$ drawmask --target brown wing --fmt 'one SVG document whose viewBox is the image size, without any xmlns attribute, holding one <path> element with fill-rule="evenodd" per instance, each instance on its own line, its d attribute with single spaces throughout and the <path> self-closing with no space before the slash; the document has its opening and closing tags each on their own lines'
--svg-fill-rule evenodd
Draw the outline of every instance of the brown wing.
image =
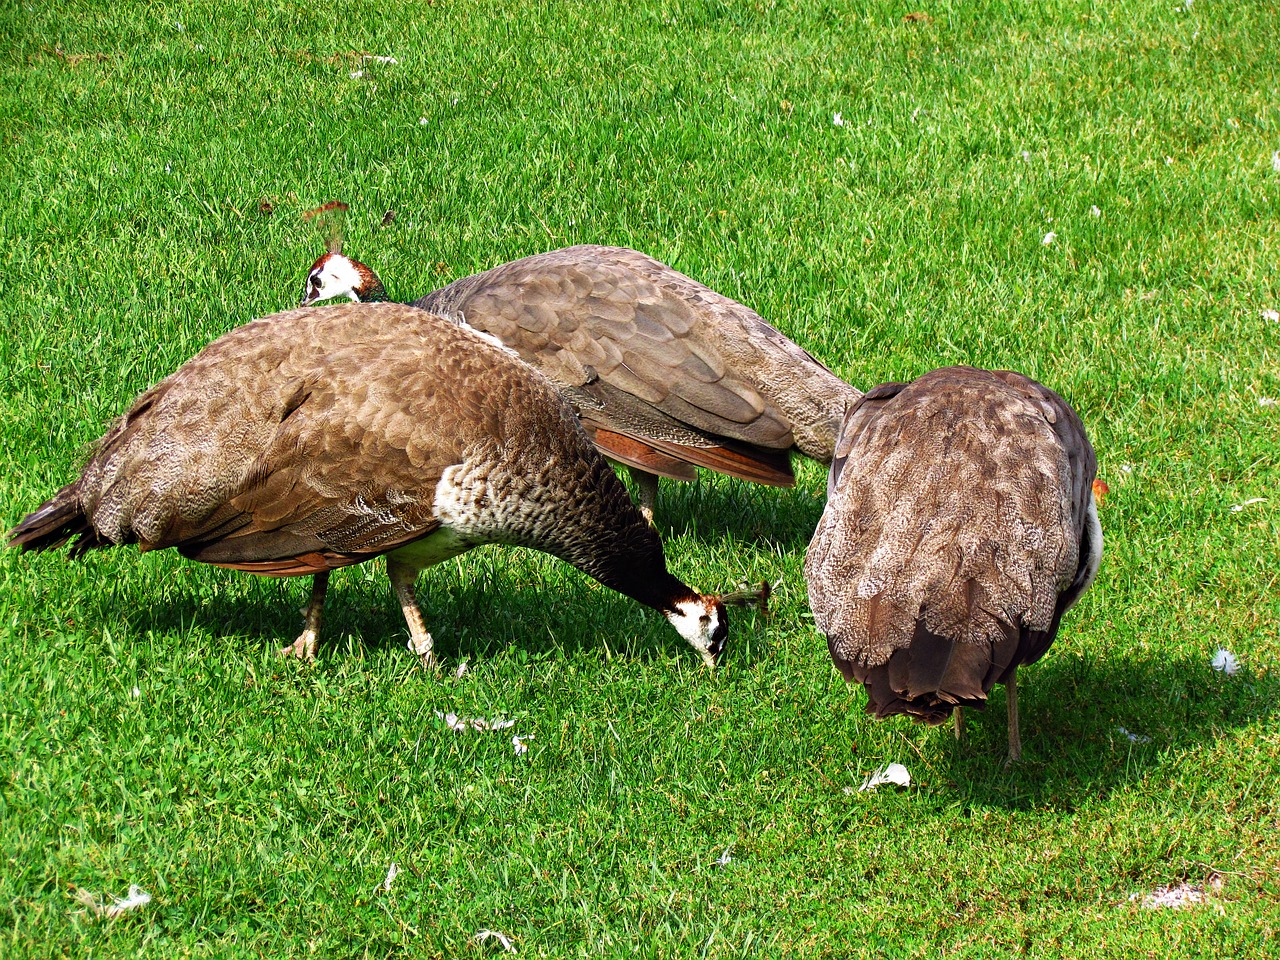
<svg viewBox="0 0 1280 960">
<path fill-rule="evenodd" d="M 439 524 L 432 512 L 432 496 L 440 476 L 478 436 L 502 437 L 501 383 L 494 383 L 493 351 L 475 350 L 475 340 L 450 324 L 412 308 L 393 305 L 344 305 L 316 311 L 295 311 L 260 320 L 229 333 L 142 396 L 102 440 L 80 480 L 80 498 L 98 536 L 113 543 L 138 542 L 147 550 L 173 546 L 197 560 L 275 575 L 310 573 L 370 558 L 431 533 Z M 490 409 L 486 395 L 500 401 Z"/>
<path fill-rule="evenodd" d="M 581 412 L 584 423 L 599 437 L 622 436 L 631 442 L 603 450 L 615 458 L 649 470 L 644 459 L 676 459 L 766 483 L 789 484 L 794 480 L 786 454 L 794 448 L 829 462 L 837 425 L 859 393 L 748 309 L 635 250 L 581 245 L 527 258 L 458 281 L 417 301 L 416 305 L 457 318 L 500 339 L 559 385 Z M 632 459 L 637 443 L 644 451 Z"/>
<path fill-rule="evenodd" d="M 831 495 L 806 557 L 805 572 L 816 621 L 828 638 L 834 660 L 848 678 L 866 683 L 874 713 L 910 712 L 938 722 L 958 703 L 980 705 L 993 684 L 1002 680 L 1012 666 L 1036 661 L 1052 641 L 1062 612 L 1090 577 L 1089 488 L 1096 470 L 1094 455 L 1076 415 L 1056 394 L 1020 375 L 961 368 L 938 369 L 910 384 L 878 387 L 848 417 L 839 440 Z"/>
</svg>

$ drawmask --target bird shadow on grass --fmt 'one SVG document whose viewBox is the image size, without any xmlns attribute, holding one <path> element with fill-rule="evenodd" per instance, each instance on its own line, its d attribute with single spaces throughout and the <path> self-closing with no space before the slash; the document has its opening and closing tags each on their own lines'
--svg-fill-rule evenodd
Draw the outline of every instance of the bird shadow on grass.
<svg viewBox="0 0 1280 960">
<path fill-rule="evenodd" d="M 1166 762 L 1170 752 L 1202 748 L 1276 713 L 1280 684 L 1273 676 L 1242 673 L 1229 677 L 1210 668 L 1207 658 L 1161 657 L 1156 651 L 1144 656 L 1094 659 L 1078 655 L 1054 656 L 1052 651 L 1045 661 L 1019 670 L 1019 708 L 1024 760 L 1006 767 L 1006 699 L 998 686 L 986 711 L 966 713 L 966 741 L 957 744 L 947 726 L 933 731 L 933 748 L 949 755 L 935 758 L 935 772 L 946 771 L 949 790 L 958 791 L 967 806 L 996 806 L 1013 810 L 1047 807 L 1069 811 L 1143 779 L 1150 770 Z"/>
<path fill-rule="evenodd" d="M 793 488 L 769 487 L 703 472 L 694 482 L 662 481 L 655 513 L 655 525 L 664 543 L 686 536 L 708 543 L 724 540 L 748 544 L 760 551 L 803 552 L 812 537 L 825 504 L 825 488 L 807 482 L 806 476 Z"/>
<path fill-rule="evenodd" d="M 564 573 L 510 563 L 510 550 L 480 548 L 455 567 L 450 562 L 423 572 L 417 583 L 418 602 L 441 662 L 492 657 L 511 647 L 535 656 L 555 652 L 570 654 L 610 651 L 645 660 L 693 653 L 659 614 L 568 569 Z M 151 593 L 141 580 L 101 608 L 107 622 L 124 618 L 132 632 L 181 635 L 194 630 L 225 641 L 274 650 L 293 642 L 302 629 L 301 609 L 309 598 L 311 578 L 268 579 L 227 572 L 203 572 L 189 579 L 189 589 L 173 588 Z M 409 632 L 380 560 L 334 572 L 327 595 L 317 655 L 321 659 L 344 655 L 346 648 L 371 652 L 405 647 Z"/>
</svg>

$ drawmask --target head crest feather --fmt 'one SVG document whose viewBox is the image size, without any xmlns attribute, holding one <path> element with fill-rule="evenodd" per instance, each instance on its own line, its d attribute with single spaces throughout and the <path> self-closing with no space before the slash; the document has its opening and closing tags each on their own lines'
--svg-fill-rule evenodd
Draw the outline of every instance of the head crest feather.
<svg viewBox="0 0 1280 960">
<path fill-rule="evenodd" d="M 326 237 L 326 248 L 329 253 L 341 254 L 342 248 L 346 214 L 349 206 L 347 203 L 335 200 L 303 213 L 303 219 L 307 221 L 315 220 L 317 226 Z"/>
</svg>

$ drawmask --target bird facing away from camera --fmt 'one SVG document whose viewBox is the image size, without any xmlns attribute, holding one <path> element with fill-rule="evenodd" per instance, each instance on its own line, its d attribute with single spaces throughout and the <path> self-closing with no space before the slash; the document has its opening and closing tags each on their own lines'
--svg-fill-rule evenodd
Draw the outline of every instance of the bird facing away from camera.
<svg viewBox="0 0 1280 960">
<path fill-rule="evenodd" d="M 526 546 L 559 557 L 605 585 L 661 612 L 710 667 L 723 649 L 729 626 L 719 598 L 699 594 L 668 572 L 660 541 L 580 427 L 571 408 L 541 374 L 466 328 L 412 307 L 389 304 L 347 304 L 275 314 L 230 331 L 138 398 L 97 443 L 81 475 L 9 532 L 10 544 L 39 551 L 72 541 L 70 555 L 132 542 L 145 551 L 172 547 L 198 561 L 268 576 L 314 576 L 303 632 L 284 652 L 313 657 L 330 570 L 386 555 L 388 575 L 409 627 L 409 646 L 430 666 L 434 646 L 417 604 L 414 587 L 419 570 L 486 543 Z"/>
<path fill-rule="evenodd" d="M 847 681 L 861 681 L 868 695 L 867 710 L 879 718 L 902 713 L 935 724 L 954 714 L 959 736 L 961 707 L 983 707 L 994 683 L 1007 686 L 1009 759 L 1020 759 L 1015 670 L 1040 658 L 1054 640 L 1063 614 L 1094 581 L 1104 543 L 1091 488 L 1096 472 L 1095 455 L 1078 416 L 1059 395 L 1019 373 L 950 366 L 933 371 L 908 384 L 890 383 L 872 389 L 850 412 L 841 430 L 829 479 L 827 504 L 806 554 L 805 575 L 815 621 L 828 640 L 831 656 Z"/>
<path fill-rule="evenodd" d="M 548 377 L 574 405 L 589 436 L 607 457 L 630 468 L 639 488 L 641 509 L 651 522 L 660 477 L 691 481 L 700 467 L 761 484 L 793 486 L 793 452 L 830 464 L 839 423 L 861 393 L 746 307 L 642 253 L 626 248 L 580 245 L 526 257 L 456 281 L 413 302 L 496 339 Z M 311 268 L 304 288 L 303 305 L 342 296 L 362 302 L 387 299 L 381 279 L 366 264 L 344 256 L 333 242 Z"/>
</svg>

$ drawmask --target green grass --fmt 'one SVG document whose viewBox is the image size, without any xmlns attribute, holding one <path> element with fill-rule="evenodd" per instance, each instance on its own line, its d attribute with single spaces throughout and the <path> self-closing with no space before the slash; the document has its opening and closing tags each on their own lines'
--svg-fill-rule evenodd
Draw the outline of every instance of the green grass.
<svg viewBox="0 0 1280 960">
<path fill-rule="evenodd" d="M 484 549 L 429 571 L 419 590 L 446 666 L 439 678 L 416 670 L 380 565 L 335 574 L 320 661 L 302 666 L 273 655 L 298 629 L 306 583 L 265 581 L 127 549 L 85 559 L 0 553 L 0 953 L 7 957 L 472 956 L 500 951 L 477 931 L 503 931 L 523 956 L 1280 956 L 1280 836 L 1278 423 L 1280 390 L 1279 305 L 1280 17 L 1269 3 L 778 3 L 774 2 L 231 4 L 201 0 L 140 6 L 15 1 L 0 12 L 0 520 L 7 527 L 72 477 L 84 447 L 141 391 L 228 328 L 295 303 L 321 241 L 300 214 L 334 197 L 352 203 L 347 250 L 373 264 L 402 300 L 508 259 L 582 241 L 635 246 L 748 303 L 861 387 L 956 362 L 1021 369 L 1063 392 L 1085 419 L 1111 492 L 1101 513 L 1108 544 L 1101 577 L 1021 685 L 1025 763 L 1005 770 L 1002 694 L 960 748 L 945 731 L 865 716 L 863 694 L 840 681 L 808 616 L 800 565 L 825 491 L 822 470 L 805 464 L 795 491 L 769 491 L 718 478 L 663 489 L 659 522 L 675 572 L 705 590 L 780 578 L 773 617 L 738 613 L 724 668 L 710 676 L 659 618 L 540 554 Z M 1129 896 L 1219 874 L 1214 904 L 1184 911 L 1141 910 Z M 75 892 L 122 895 L 135 882 L 155 897 L 148 907 L 110 922 L 86 916 Z M 914 775 L 906 792 L 856 792 L 872 769 L 896 759 Z M 506 732 L 450 733 L 435 712 L 516 720 Z M 1242 658 L 1235 678 L 1208 668 L 1219 645 Z M 394 861 L 401 871 L 389 892 L 375 890 Z"/>
</svg>

